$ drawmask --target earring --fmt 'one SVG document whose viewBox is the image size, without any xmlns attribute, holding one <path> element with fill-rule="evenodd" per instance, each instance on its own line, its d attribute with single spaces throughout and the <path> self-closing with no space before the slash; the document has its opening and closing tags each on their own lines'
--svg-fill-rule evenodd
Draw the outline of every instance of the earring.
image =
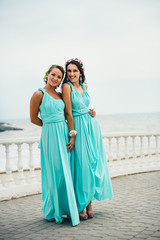
<svg viewBox="0 0 160 240">
<path fill-rule="evenodd" d="M 80 76 L 79 81 L 82 82 L 82 76 Z"/>
</svg>

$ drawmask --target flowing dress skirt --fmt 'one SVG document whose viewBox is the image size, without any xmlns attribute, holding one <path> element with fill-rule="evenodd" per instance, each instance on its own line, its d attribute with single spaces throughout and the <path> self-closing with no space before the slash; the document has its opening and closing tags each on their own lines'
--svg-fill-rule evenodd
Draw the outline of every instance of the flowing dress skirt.
<svg viewBox="0 0 160 240">
<path fill-rule="evenodd" d="M 70 155 L 71 154 L 67 153 L 66 146 L 69 140 L 67 136 L 68 136 L 68 127 L 66 121 L 61 122 L 44 124 L 42 128 L 42 133 L 40 142 L 39 146 L 41 150 L 41 168 L 42 190 L 42 196 L 43 204 L 42 208 L 44 216 L 47 220 L 54 219 L 57 223 L 61 223 L 63 220 L 63 216 L 66 215 L 71 218 L 73 227 L 79 223 L 79 217 L 75 197 L 72 180 L 70 168 L 71 168 L 70 163 Z"/>
<path fill-rule="evenodd" d="M 100 200 L 100 201 L 113 198 L 113 195 L 111 183 L 108 167 L 106 156 L 102 140 L 101 131 L 97 119 L 92 117 L 87 113 L 74 117 L 74 129 L 78 132 L 75 138 L 75 145 L 74 149 L 71 154 L 72 162 L 72 176 L 74 184 L 76 199 L 79 213 L 88 205 L 91 200 Z"/>
</svg>

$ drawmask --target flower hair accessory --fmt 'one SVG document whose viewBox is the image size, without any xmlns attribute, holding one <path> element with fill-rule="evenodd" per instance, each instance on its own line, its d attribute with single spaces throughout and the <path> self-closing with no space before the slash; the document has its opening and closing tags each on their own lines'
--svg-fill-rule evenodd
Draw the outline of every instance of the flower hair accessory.
<svg viewBox="0 0 160 240">
<path fill-rule="evenodd" d="M 48 71 L 46 71 L 44 78 L 43 76 L 43 81 L 46 82 L 47 78 Z"/>
<path fill-rule="evenodd" d="M 80 59 L 76 58 L 71 58 L 73 59 L 69 59 L 66 63 L 67 64 L 73 61 L 75 61 L 79 63 L 83 71 L 85 71 L 85 69 L 83 65 L 83 63 Z"/>
<path fill-rule="evenodd" d="M 45 77 L 44 75 L 43 80 L 46 84 L 47 78 L 47 76 L 48 72 L 51 68 L 56 66 L 54 63 L 45 73 Z"/>
</svg>

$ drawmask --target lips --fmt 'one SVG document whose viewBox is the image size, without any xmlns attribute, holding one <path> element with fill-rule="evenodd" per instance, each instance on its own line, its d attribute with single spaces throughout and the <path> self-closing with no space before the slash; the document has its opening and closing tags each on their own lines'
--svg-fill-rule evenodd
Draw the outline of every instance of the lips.
<svg viewBox="0 0 160 240">
<path fill-rule="evenodd" d="M 57 84 L 59 82 L 55 81 L 52 80 L 53 85 L 54 84 Z"/>
</svg>

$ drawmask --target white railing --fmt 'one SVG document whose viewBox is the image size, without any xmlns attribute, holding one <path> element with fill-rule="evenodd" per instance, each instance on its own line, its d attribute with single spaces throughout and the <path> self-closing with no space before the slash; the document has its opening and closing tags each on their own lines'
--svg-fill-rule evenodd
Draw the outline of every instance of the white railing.
<svg viewBox="0 0 160 240">
<path fill-rule="evenodd" d="M 41 192 L 40 177 L 40 171 L 36 171 L 36 169 L 40 169 L 40 160 L 39 151 L 37 147 L 40 138 L 26 138 L 18 139 L 12 139 L 0 140 L 1 153 L 0 160 L 0 165 L 2 165 L 0 171 L 0 200 L 15 198 L 22 196 L 33 194 Z M 38 164 L 36 163 L 38 159 Z"/>
<path fill-rule="evenodd" d="M 23 139 L 12 139 L 0 140 L 0 154 L 1 152 L 0 161 L 0 200 L 9 199 L 17 197 L 36 193 L 41 192 L 40 163 L 40 155 L 38 147 L 39 138 L 25 138 Z M 155 133 L 151 134 L 144 134 L 103 134 L 103 140 L 107 156 L 108 163 L 111 177 L 135 173 L 157 170 L 160 170 L 160 134 Z"/>
<path fill-rule="evenodd" d="M 151 134 L 139 133 L 135 134 L 103 134 L 103 139 L 105 146 L 109 166 L 110 170 L 111 177 L 115 177 L 117 176 L 130 174 L 151 171 L 160 170 L 160 134 L 155 133 Z"/>
</svg>

